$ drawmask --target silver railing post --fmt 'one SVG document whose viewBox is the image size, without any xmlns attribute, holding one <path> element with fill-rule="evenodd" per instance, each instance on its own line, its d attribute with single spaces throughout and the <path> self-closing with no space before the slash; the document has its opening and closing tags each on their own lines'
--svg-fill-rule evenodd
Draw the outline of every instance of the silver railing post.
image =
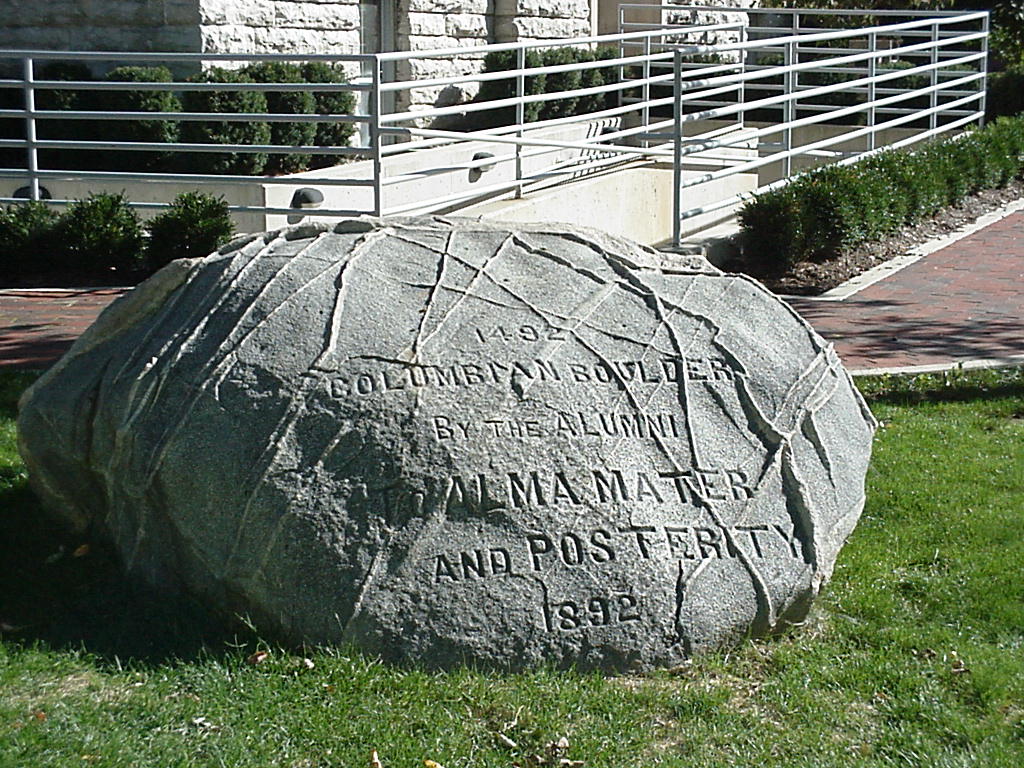
<svg viewBox="0 0 1024 768">
<path fill-rule="evenodd" d="M 526 115 L 524 99 L 525 95 L 525 75 L 522 70 L 526 68 L 526 47 L 518 47 L 517 52 L 517 69 L 519 73 L 516 78 L 516 122 L 517 128 L 516 137 L 521 140 L 524 135 L 524 127 Z M 515 198 L 521 198 L 523 190 L 522 144 L 518 142 L 515 146 L 515 179 L 516 183 Z"/>
<path fill-rule="evenodd" d="M 938 45 L 939 31 L 939 26 L 937 22 L 931 25 L 931 64 L 936 65 L 939 61 L 939 49 Z M 931 112 L 929 120 L 929 126 L 931 130 L 936 130 L 938 123 L 938 115 L 936 109 L 938 105 L 939 95 L 938 90 L 932 90 L 930 96 L 930 102 Z M 933 87 L 938 85 L 939 81 L 939 70 L 936 66 L 931 72 L 931 84 Z"/>
<path fill-rule="evenodd" d="M 876 120 L 876 111 L 875 102 L 877 97 L 876 92 L 876 84 L 878 53 L 878 38 L 876 32 L 870 32 L 869 37 L 869 49 L 873 54 L 868 61 L 868 74 L 869 78 L 868 91 L 868 122 L 869 132 L 867 136 L 867 151 L 873 151 L 876 147 L 876 134 L 875 130 Z"/>
<path fill-rule="evenodd" d="M 625 33 L 625 9 L 620 5 L 618 8 L 618 32 L 620 36 Z M 619 58 L 625 58 L 626 43 L 625 40 L 619 37 L 617 45 Z M 625 79 L 626 69 L 624 65 L 620 64 L 617 68 L 618 74 L 618 82 L 622 83 Z M 616 106 L 622 106 L 623 102 L 623 91 L 616 91 Z"/>
<path fill-rule="evenodd" d="M 644 81 L 642 92 L 643 105 L 641 113 L 641 117 L 645 132 L 649 132 L 650 124 L 650 84 L 649 80 L 651 75 L 651 36 L 649 35 L 644 37 L 644 61 L 642 70 Z M 650 141 L 646 139 L 642 142 L 644 147 L 650 146 Z"/>
<path fill-rule="evenodd" d="M 985 115 L 987 107 L 987 57 L 989 48 L 990 16 L 987 12 L 982 20 L 982 31 L 984 36 L 981 42 L 981 51 L 983 55 L 980 61 L 980 70 L 983 77 L 978 81 L 981 94 L 978 109 L 981 114 L 979 118 L 979 128 L 985 125 Z"/>
<path fill-rule="evenodd" d="M 381 92 L 382 68 L 380 59 L 375 55 L 372 61 L 371 86 L 368 102 L 370 117 L 369 130 L 372 153 L 373 171 L 373 215 L 382 216 L 384 208 L 382 177 L 383 176 L 381 116 Z"/>
<path fill-rule="evenodd" d="M 682 56 L 680 51 L 676 49 L 673 55 L 673 145 L 674 149 L 673 162 L 673 242 L 676 247 L 681 246 L 681 238 L 682 190 L 681 186 L 682 176 L 681 168 L 682 162 L 682 103 L 681 70 Z"/>
<path fill-rule="evenodd" d="M 738 128 L 745 128 L 745 110 L 743 106 L 745 103 L 745 76 L 747 72 L 747 58 L 750 52 L 745 49 L 738 51 L 740 66 L 740 82 L 737 96 L 739 104 L 741 108 L 737 115 L 738 119 Z M 750 21 L 749 15 L 746 15 L 747 23 L 740 29 L 740 41 L 743 45 L 750 41 L 748 32 Z"/>
<path fill-rule="evenodd" d="M 799 13 L 795 11 L 792 14 L 792 38 L 786 45 L 784 56 L 784 64 L 787 69 L 784 75 L 784 92 L 789 98 L 783 103 L 783 121 L 787 126 L 783 133 L 785 157 L 783 163 L 783 178 L 789 178 L 792 174 L 792 157 L 790 153 L 793 147 L 793 133 L 791 124 L 795 118 L 798 81 L 797 73 L 790 68 L 798 62 L 797 42 L 799 31 Z"/>
<path fill-rule="evenodd" d="M 30 194 L 30 200 L 37 201 L 41 199 L 40 183 L 38 173 L 39 172 L 35 112 L 36 108 L 34 82 L 35 82 L 33 60 L 27 56 L 23 61 L 23 86 L 26 121 L 25 129 L 26 133 L 27 169 Z"/>
</svg>

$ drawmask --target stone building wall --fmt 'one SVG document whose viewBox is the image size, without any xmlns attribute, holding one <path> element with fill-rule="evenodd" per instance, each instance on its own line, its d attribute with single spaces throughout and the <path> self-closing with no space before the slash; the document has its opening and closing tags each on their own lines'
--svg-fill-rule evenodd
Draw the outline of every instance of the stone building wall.
<svg viewBox="0 0 1024 768">
<path fill-rule="evenodd" d="M 465 48 L 492 43 L 568 38 L 589 35 L 592 28 L 592 0 L 397 0 L 397 49 L 417 51 L 450 48 Z M 447 60 L 422 58 L 400 63 L 395 74 L 402 80 L 424 79 L 480 72 L 484 56 L 467 51 L 466 55 Z M 400 100 L 398 105 L 412 109 L 451 105 L 471 100 L 479 88 L 474 82 L 452 86 L 435 86 L 415 89 L 406 100 Z"/>
<path fill-rule="evenodd" d="M 0 28 L 0 47 L 69 50 L 191 51 L 225 53 L 357 53 L 373 44 L 365 37 L 375 20 L 362 17 L 358 0 L 47 0 L 30 4 L 20 0 L 0 0 L 4 20 Z M 467 49 L 486 43 L 562 39 L 589 35 L 597 31 L 597 13 L 609 14 L 606 0 L 528 0 L 394 0 L 393 43 L 397 50 L 421 51 L 440 48 L 466 48 L 466 55 L 445 59 L 418 58 L 395 66 L 394 76 L 403 81 L 479 72 L 483 57 Z M 414 109 L 460 103 L 472 99 L 477 87 L 471 83 L 457 86 L 420 88 L 398 97 L 397 107 Z M 672 13 L 672 21 L 685 18 L 700 23 L 705 18 Z M 725 0 L 723 4 L 750 5 L 754 0 Z M 358 64 L 348 68 L 351 77 L 359 75 Z"/>
<path fill-rule="evenodd" d="M 22 0 L 0 0 L 0 48 L 72 50 L 196 51 L 200 50 L 200 14 L 197 0 L 44 0 L 40 2 L 26 2 Z"/>
<path fill-rule="evenodd" d="M 286 53 L 290 52 L 351 54 L 361 52 L 360 10 L 357 0 L 323 0 L 319 2 L 298 0 L 193 0 L 199 7 L 201 51 L 229 53 Z"/>
</svg>

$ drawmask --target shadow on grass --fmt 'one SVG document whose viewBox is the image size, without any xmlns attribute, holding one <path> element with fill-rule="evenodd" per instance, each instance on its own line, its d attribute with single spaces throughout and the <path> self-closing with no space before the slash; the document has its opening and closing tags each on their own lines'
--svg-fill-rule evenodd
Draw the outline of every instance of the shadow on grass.
<svg viewBox="0 0 1024 768">
<path fill-rule="evenodd" d="M 67 534 L 48 520 L 24 478 L 0 478 L 0 582 L 0 635 L 5 641 L 29 644 L 41 643 L 54 648 L 80 649 L 113 663 L 128 661 L 152 663 L 214 655 L 252 643 L 255 639 L 246 627 L 229 628 L 195 604 L 167 597 L 133 583 L 124 576 L 114 553 L 100 544 Z"/>
<path fill-rule="evenodd" d="M 51 647 L 81 649 L 114 663 L 130 660 L 151 663 L 219 653 L 255 640 L 246 626 L 229 627 L 194 604 L 169 598 L 130 582 L 123 574 L 114 553 L 90 537 L 74 536 L 51 521 L 28 486 L 24 465 L 0 464 L 0 635 L 6 642 L 43 643 Z M 0 376 L 0 420 L 15 420 L 19 395 L 38 377 L 39 372 L 5 371 Z"/>
<path fill-rule="evenodd" d="M 857 386 L 869 403 L 877 402 L 898 405 L 909 405 L 928 402 L 960 402 L 1011 397 L 1024 397 L 1024 366 L 967 371 L 956 368 L 946 372 L 911 375 L 888 375 L 863 377 L 856 380 Z"/>
</svg>

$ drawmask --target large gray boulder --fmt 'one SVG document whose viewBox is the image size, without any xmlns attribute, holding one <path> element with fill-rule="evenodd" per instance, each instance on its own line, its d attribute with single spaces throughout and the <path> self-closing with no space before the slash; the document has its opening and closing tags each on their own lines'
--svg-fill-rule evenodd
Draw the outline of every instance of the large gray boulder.
<svg viewBox="0 0 1024 768">
<path fill-rule="evenodd" d="M 670 666 L 700 650 L 771 632 L 804 618 L 862 509 L 874 421 L 831 348 L 785 304 L 745 277 L 724 274 L 697 257 L 663 268 L 658 252 L 585 229 L 421 218 L 349 220 L 332 227 L 301 226 L 234 242 L 209 258 L 175 262 L 110 307 L 64 358 L 26 393 L 19 420 L 20 444 L 34 487 L 54 516 L 113 541 L 128 573 L 166 590 L 194 594 L 219 610 L 247 614 L 263 631 L 286 642 L 352 643 L 373 653 L 443 666 L 465 661 L 517 668 L 543 662 L 612 669 Z"/>
</svg>

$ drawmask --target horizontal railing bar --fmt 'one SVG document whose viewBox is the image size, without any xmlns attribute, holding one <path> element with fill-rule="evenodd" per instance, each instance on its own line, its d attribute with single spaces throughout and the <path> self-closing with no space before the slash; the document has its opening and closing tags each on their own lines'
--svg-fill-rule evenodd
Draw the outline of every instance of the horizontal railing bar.
<svg viewBox="0 0 1024 768">
<path fill-rule="evenodd" d="M 75 178 L 118 181 L 128 179 L 155 182 L 218 184 L 233 183 L 257 183 L 263 185 L 282 185 L 299 186 L 315 184 L 326 186 L 344 186 L 373 187 L 374 179 L 311 177 L 302 176 L 282 177 L 266 177 L 260 176 L 169 173 L 100 171 L 92 171 L 61 169 L 40 169 L 34 174 L 40 178 Z M 25 169 L 0 169 L 0 173 L 24 177 L 26 173 Z"/>
<path fill-rule="evenodd" d="M 791 15 L 795 14 L 825 16 L 908 16 L 934 18 L 954 18 L 975 19 L 985 16 L 981 12 L 945 11 L 926 9 L 903 10 L 899 9 L 838 9 L 803 7 L 772 7 L 770 8 L 746 8 L 741 10 L 752 15 L 764 14 L 769 15 Z M 704 5 L 686 5 L 684 10 L 696 10 L 737 12 L 742 9 L 726 6 Z M 637 3 L 620 3 L 618 7 L 627 7 L 657 9 L 658 5 Z M 671 5 L 661 4 L 661 8 L 671 8 Z"/>
<path fill-rule="evenodd" d="M 269 61 L 364 62 L 373 61 L 377 54 L 324 54 L 302 53 L 233 53 L 162 52 L 90 51 L 58 51 L 38 49 L 0 49 L 0 59 L 74 60 L 87 60 L 112 61 L 116 60 L 139 61 L 192 61 L 200 63 L 208 61 Z"/>
<path fill-rule="evenodd" d="M 398 81 L 381 84 L 380 92 L 389 92 L 415 87 L 429 87 L 458 84 L 466 82 L 487 82 L 517 78 L 518 76 L 532 77 L 542 74 L 551 74 L 565 72 L 607 68 L 662 59 L 671 63 L 673 52 L 667 51 L 646 55 L 639 55 L 599 61 L 541 67 L 514 69 L 420 80 Z"/>
<path fill-rule="evenodd" d="M 597 149 L 624 154 L 648 155 L 647 148 L 620 146 L 622 145 L 607 145 L 603 146 L 595 143 L 563 141 L 551 139 L 534 139 L 509 136 L 489 136 L 486 140 L 490 142 L 526 146 L 540 146 L 569 149 Z M 410 127 L 405 129 L 410 135 L 442 138 L 461 138 L 468 135 L 456 132 L 417 128 Z"/>
<path fill-rule="evenodd" d="M 861 78 L 853 80 L 820 86 L 807 86 L 802 95 L 792 94 L 789 99 L 782 97 L 769 97 L 776 100 L 772 103 L 784 103 L 788 100 L 839 91 L 845 92 L 851 89 L 851 85 L 871 82 L 871 78 Z M 923 74 L 944 65 L 940 63 L 934 63 L 904 70 L 894 70 L 876 75 L 874 79 L 875 83 L 901 79 L 909 75 Z M 747 83 L 767 78 L 769 70 L 760 70 L 754 73 L 747 73 L 734 77 L 724 76 L 720 78 L 710 78 L 707 83 L 717 81 L 730 81 Z M 870 58 L 873 54 L 869 52 L 835 58 L 832 63 Z M 784 69 L 794 72 L 815 71 L 812 63 L 790 65 Z M 765 100 L 743 102 L 747 109 L 754 109 L 768 106 Z M 757 85 L 758 89 L 766 89 L 780 90 L 785 86 Z M 947 86 L 957 81 L 951 80 L 942 84 Z M 822 92 L 823 88 L 830 89 Z"/>
<path fill-rule="evenodd" d="M 684 120 L 689 121 L 704 119 L 713 119 L 724 116 L 806 98 L 813 96 L 844 91 L 848 86 L 870 83 L 870 77 L 843 83 L 835 84 L 813 88 L 800 94 L 784 94 L 727 106 L 719 109 L 694 113 L 685 116 Z M 915 95 L 921 95 L 948 88 L 960 83 L 984 78 L 986 73 L 976 73 L 963 78 L 909 92 L 900 97 L 909 99 Z M 878 82 L 895 78 L 891 75 L 875 77 L 874 82 Z M 919 68 L 923 71 L 932 67 L 933 65 Z"/>
<path fill-rule="evenodd" d="M 747 26 L 747 33 L 755 32 L 776 33 L 781 29 L 791 31 L 795 34 L 807 34 L 830 28 L 826 27 L 801 26 L 797 28 L 787 25 L 783 27 L 757 26 Z M 949 29 L 950 26 L 955 26 L 956 21 L 939 28 L 939 35 L 955 35 L 965 31 L 974 31 L 977 27 L 972 26 L 964 30 Z M 921 37 L 931 35 L 931 30 L 912 30 L 903 34 L 907 36 L 917 36 Z M 869 27 L 861 29 L 871 29 Z"/>
<path fill-rule="evenodd" d="M 650 30 L 636 32 L 590 36 L 559 40 L 543 39 L 491 44 L 461 48 L 444 48 L 425 51 L 400 51 L 372 54 L 377 60 L 383 62 L 398 61 L 415 58 L 434 58 L 442 56 L 453 56 L 464 57 L 475 54 L 538 48 L 549 48 L 568 44 L 575 46 L 619 42 L 629 40 L 642 40 L 646 38 L 664 36 L 665 30 Z M 745 26 L 741 21 L 728 23 L 699 25 L 677 28 L 687 33 L 722 31 L 734 29 L 739 30 Z"/>
<path fill-rule="evenodd" d="M 908 22 L 904 25 L 893 25 L 868 28 L 862 30 L 840 31 L 801 36 L 789 35 L 760 40 L 736 43 L 728 43 L 712 45 L 680 46 L 680 49 L 688 53 L 719 53 L 754 49 L 770 45 L 784 45 L 791 42 L 810 42 L 816 40 L 827 40 L 847 38 L 865 32 L 881 33 L 887 31 L 899 31 L 908 25 L 921 26 L 931 22 Z M 941 40 L 933 41 L 935 45 L 947 45 L 953 42 L 987 38 L 986 32 L 977 32 Z M 889 51 L 877 51 L 881 55 L 885 55 Z"/>
<path fill-rule="evenodd" d="M 910 95 L 888 97 L 872 103 L 859 104 L 838 109 L 834 108 L 819 115 L 814 115 L 794 120 L 787 123 L 780 123 L 752 130 L 752 137 L 756 138 L 760 144 L 761 139 L 767 136 L 796 128 L 826 122 L 850 115 L 866 112 L 870 107 L 875 106 L 877 112 L 889 104 L 893 104 L 911 97 Z M 914 114 L 926 117 L 933 111 L 941 112 L 959 105 L 955 102 L 947 105 L 940 105 L 931 110 L 913 110 Z M 981 94 L 975 94 L 966 101 L 976 100 Z M 841 134 L 841 136 L 849 138 L 850 134 Z"/>
<path fill-rule="evenodd" d="M 99 111 L 0 109 L 0 117 L 30 117 L 43 120 L 63 118 L 75 120 L 138 121 L 241 122 L 359 123 L 371 121 L 370 115 L 319 114 L 253 113 L 216 112 L 208 113 L 184 112 L 103 112 Z"/>
<path fill-rule="evenodd" d="M 739 164 L 733 168 L 709 173 L 683 181 L 680 186 L 683 188 L 713 181 L 784 160 L 788 157 L 795 157 L 813 150 L 824 149 L 833 145 L 853 140 L 872 133 L 896 127 L 919 118 L 919 116 L 905 116 L 871 126 L 864 127 L 837 136 L 829 137 L 765 157 Z M 920 117 L 925 117 L 941 109 L 921 110 Z M 949 130 L 949 126 L 942 126 L 943 129 Z"/>
<path fill-rule="evenodd" d="M 614 84 L 568 92 L 545 93 L 519 97 L 512 97 L 480 102 L 473 102 L 445 107 L 403 112 L 388 113 L 380 116 L 381 125 L 411 120 L 500 109 L 514 106 L 521 102 L 525 104 L 553 101 L 564 98 L 571 94 L 582 95 L 594 93 L 628 90 L 639 87 L 645 83 L 649 84 L 666 83 L 671 80 L 672 75 L 668 74 L 640 80 L 626 80 Z"/>
<path fill-rule="evenodd" d="M 49 91 L 54 90 L 113 91 L 117 92 L 132 91 L 175 92 L 183 91 L 194 92 L 305 92 L 366 92 L 372 90 L 372 83 L 261 83 L 255 82 L 231 83 L 211 82 L 207 83 L 175 82 L 92 81 L 72 80 L 32 80 L 33 89 Z M 14 79 L 0 80 L 0 87 L 24 87 L 27 81 Z"/>
<path fill-rule="evenodd" d="M 37 139 L 32 142 L 22 139 L 0 139 L 0 147 L 23 147 L 33 146 L 40 149 L 95 150 L 108 150 L 218 153 L 229 152 L 291 154 L 309 154 L 372 157 L 372 149 L 364 147 L 334 147 L 311 145 L 204 144 L 198 143 L 123 142 L 109 141 Z"/>
<path fill-rule="evenodd" d="M 524 103 L 528 103 L 559 100 L 565 98 L 574 98 L 587 95 L 634 89 L 647 85 L 654 85 L 671 82 L 672 74 L 666 74 L 636 80 L 628 79 L 605 85 L 533 95 L 523 97 Z M 519 101 L 519 97 L 511 97 L 505 99 L 476 102 L 472 102 L 473 106 L 486 105 L 486 109 L 494 109 L 496 103 L 501 102 L 497 108 L 512 106 Z M 435 114 L 430 110 L 419 110 L 397 113 L 389 113 L 389 116 L 396 115 L 406 115 L 419 117 Z M 465 108 L 470 105 L 468 103 L 456 106 Z M 472 111 L 485 111 L 482 109 L 473 109 Z M 507 104 L 510 100 L 514 104 Z"/>
</svg>

